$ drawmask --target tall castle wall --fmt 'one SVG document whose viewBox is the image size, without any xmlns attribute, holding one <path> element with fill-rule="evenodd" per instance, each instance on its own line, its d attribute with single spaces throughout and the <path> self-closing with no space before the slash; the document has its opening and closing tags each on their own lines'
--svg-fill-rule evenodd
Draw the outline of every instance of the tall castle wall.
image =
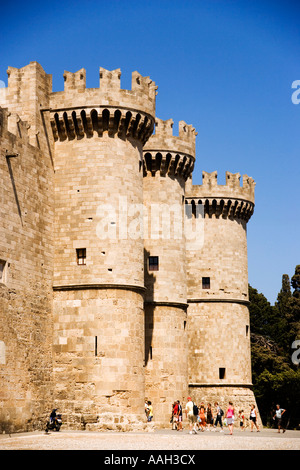
<svg viewBox="0 0 300 470">
<path fill-rule="evenodd" d="M 142 146 L 152 133 L 154 122 L 156 86 L 151 80 L 134 73 L 132 77 L 132 91 L 120 89 L 120 70 L 110 72 L 100 68 L 100 89 L 85 89 L 81 82 L 85 80 L 85 71 L 81 70 L 75 74 L 65 73 L 65 91 L 50 95 L 50 117 L 55 143 L 55 251 L 54 274 L 54 379 L 56 385 L 55 399 L 64 409 L 69 425 L 76 428 L 84 425 L 117 429 L 125 429 L 139 420 L 144 422 L 144 304 L 144 244 L 141 232 L 129 232 L 137 215 L 130 210 L 143 204 Z"/>
<path fill-rule="evenodd" d="M 46 418 L 45 412 L 52 395 L 52 295 L 53 255 L 52 251 L 53 203 L 51 192 L 53 174 L 50 158 L 29 143 L 28 126 L 16 115 L 0 107 L 0 177 L 1 181 L 0 192 L 1 203 L 0 212 L 1 219 L 0 232 L 0 378 L 1 382 L 0 405 L 0 431 L 7 432 L 32 430 L 32 426 L 39 426 Z"/>
<path fill-rule="evenodd" d="M 200 243 L 187 252 L 188 303 L 189 365 L 189 381 L 190 393 L 199 401 L 214 403 L 215 401 L 222 402 L 223 407 L 227 406 L 229 401 L 233 401 L 237 409 L 248 409 L 251 402 L 256 403 L 252 390 L 250 343 L 250 329 L 248 305 L 248 281 L 246 225 L 254 210 L 254 181 L 245 174 L 243 178 L 243 186 L 240 186 L 240 175 L 226 172 L 226 185 L 217 185 L 217 172 L 209 173 L 203 172 L 203 184 L 198 186 L 192 186 L 190 180 L 186 198 L 186 202 L 191 218 L 202 218 L 199 236 Z"/>
<path fill-rule="evenodd" d="M 155 132 L 144 147 L 144 199 L 145 221 L 144 227 L 145 263 L 145 329 L 146 396 L 152 401 L 155 411 L 155 424 L 166 427 L 169 422 L 174 400 L 186 401 L 188 388 L 188 351 L 186 326 L 187 320 L 187 307 L 186 258 L 184 224 L 184 205 L 185 181 L 193 170 L 195 155 L 195 130 L 182 121 L 179 125 L 179 136 L 173 136 L 173 121 L 156 119 Z M 157 257 L 158 265 L 153 267 L 151 260 L 153 257 Z"/>
</svg>

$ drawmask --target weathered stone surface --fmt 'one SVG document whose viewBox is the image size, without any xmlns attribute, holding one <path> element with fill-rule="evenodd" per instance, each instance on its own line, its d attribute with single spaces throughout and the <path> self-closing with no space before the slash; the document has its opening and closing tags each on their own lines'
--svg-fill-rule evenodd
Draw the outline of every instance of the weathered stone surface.
<svg viewBox="0 0 300 470">
<path fill-rule="evenodd" d="M 1 179 L 0 232 L 0 363 L 1 393 L 0 431 L 35 429 L 43 424 L 52 408 L 58 408 L 63 415 L 64 425 L 71 429 L 130 430 L 153 429 L 153 424 L 145 424 L 144 399 L 152 401 L 156 426 L 169 425 L 172 403 L 179 399 L 184 407 L 188 394 L 194 394 L 196 400 L 230 399 L 239 403 L 255 402 L 251 389 L 250 340 L 249 322 L 246 225 L 254 209 L 254 181 L 245 174 L 240 187 L 240 175 L 227 172 L 225 185 L 218 185 L 216 172 L 203 174 L 203 185 L 193 186 L 191 178 L 195 159 L 195 128 L 180 120 L 178 137 L 173 134 L 173 120 L 163 121 L 155 116 L 156 84 L 149 78 L 133 72 L 131 90 L 120 89 L 120 69 L 110 71 L 100 68 L 100 88 L 86 89 L 86 70 L 64 73 L 64 92 L 51 92 L 52 79 L 37 62 L 33 62 L 20 69 L 8 67 L 8 88 L 0 88 L 0 175 Z M 150 257 L 157 257 L 158 265 L 150 267 Z M 209 278 L 209 288 L 202 286 L 202 278 Z M 194 238 L 185 230 L 188 224 Z M 220 379 L 220 368 L 226 372 Z"/>
</svg>

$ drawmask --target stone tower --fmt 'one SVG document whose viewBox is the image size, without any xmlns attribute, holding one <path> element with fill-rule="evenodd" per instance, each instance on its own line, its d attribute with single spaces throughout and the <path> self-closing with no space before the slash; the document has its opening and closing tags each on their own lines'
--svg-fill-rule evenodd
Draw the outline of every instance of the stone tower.
<svg viewBox="0 0 300 470">
<path fill-rule="evenodd" d="M 144 209 L 146 213 L 144 230 L 145 262 L 145 325 L 146 329 L 145 346 L 146 376 L 146 396 L 153 400 L 156 413 L 156 422 L 166 425 L 170 418 L 172 404 L 176 398 L 182 402 L 187 399 L 188 378 L 187 315 L 187 297 L 186 258 L 184 224 L 184 208 L 185 182 L 192 172 L 195 158 L 195 130 L 181 120 L 179 124 L 179 136 L 173 136 L 173 121 L 156 119 L 154 133 L 144 147 Z"/>
<path fill-rule="evenodd" d="M 186 195 L 186 203 L 190 208 L 189 213 L 192 218 L 203 218 L 199 235 L 201 242 L 187 251 L 188 318 L 189 344 L 189 382 L 190 392 L 198 401 L 221 402 L 226 406 L 230 399 L 237 407 L 248 408 L 250 403 L 256 403 L 252 390 L 250 346 L 250 330 L 248 304 L 248 283 L 246 227 L 254 209 L 254 181 L 246 175 L 242 176 L 244 184 L 240 185 L 240 175 L 226 172 L 226 185 L 217 185 L 217 172 L 209 173 L 203 172 L 203 184 L 194 186 L 189 179 Z"/>
<path fill-rule="evenodd" d="M 64 409 L 72 426 L 78 426 L 81 422 L 103 424 L 113 423 L 123 429 L 143 418 L 145 388 L 143 364 L 144 356 L 144 243 L 141 233 L 137 238 L 127 231 L 133 217 L 127 207 L 141 206 L 143 202 L 143 183 L 142 152 L 143 146 L 153 131 L 155 111 L 156 88 L 154 83 L 136 72 L 132 76 L 132 91 L 122 90 L 120 86 L 120 70 L 108 71 L 100 68 L 100 89 L 85 89 L 85 73 L 83 69 L 73 74 L 65 71 L 65 91 L 52 94 L 50 102 L 50 118 L 55 140 L 55 205 L 54 310 L 54 365 L 55 399 Z M 129 219 L 123 224 L 125 216 Z"/>
</svg>

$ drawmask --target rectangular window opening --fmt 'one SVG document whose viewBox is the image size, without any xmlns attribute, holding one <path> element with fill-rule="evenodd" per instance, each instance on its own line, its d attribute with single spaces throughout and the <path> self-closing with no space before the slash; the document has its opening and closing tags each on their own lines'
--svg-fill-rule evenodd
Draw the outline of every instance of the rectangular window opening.
<svg viewBox="0 0 300 470">
<path fill-rule="evenodd" d="M 202 289 L 210 289 L 210 277 L 202 277 Z"/>
<path fill-rule="evenodd" d="M 1 283 L 5 284 L 6 280 L 6 274 L 7 262 L 4 260 L 0 260 L 0 283 Z"/>
<path fill-rule="evenodd" d="M 249 333 L 249 325 L 246 325 L 246 337 L 248 337 Z"/>
<path fill-rule="evenodd" d="M 97 336 L 95 336 L 95 356 L 97 356 L 98 350 L 97 352 L 97 348 L 98 344 L 97 346 L 98 341 L 97 340 Z"/>
<path fill-rule="evenodd" d="M 225 375 L 226 369 L 224 368 L 219 368 L 219 379 L 225 379 Z"/>
<path fill-rule="evenodd" d="M 148 261 L 148 267 L 149 271 L 158 271 L 159 269 L 159 257 L 157 256 L 149 256 Z"/>
<path fill-rule="evenodd" d="M 80 265 L 85 265 L 86 263 L 86 248 L 80 248 L 76 249 L 77 260 L 77 264 Z"/>
</svg>

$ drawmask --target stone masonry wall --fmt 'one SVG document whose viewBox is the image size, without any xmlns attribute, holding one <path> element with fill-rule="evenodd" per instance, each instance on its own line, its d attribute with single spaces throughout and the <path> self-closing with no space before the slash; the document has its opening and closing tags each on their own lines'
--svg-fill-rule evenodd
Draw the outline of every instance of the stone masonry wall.
<svg viewBox="0 0 300 470">
<path fill-rule="evenodd" d="M 193 186 L 191 178 L 195 159 L 195 129 L 183 121 L 179 122 L 179 136 L 173 136 L 173 120 L 163 121 L 155 117 L 156 85 L 150 78 L 133 71 L 131 91 L 121 89 L 121 69 L 110 71 L 100 68 L 100 88 L 86 89 L 86 71 L 64 72 L 64 91 L 52 93 L 52 77 L 35 61 L 22 68 L 8 67 L 8 88 L 0 88 L 0 217 L 0 376 L 2 385 L 0 395 L 0 431 L 24 431 L 39 428 L 55 403 L 69 428 L 101 430 L 125 430 L 142 429 L 145 424 L 144 397 L 154 402 L 154 421 L 160 426 L 168 425 L 172 402 L 178 399 L 184 402 L 189 392 L 198 401 L 231 401 L 244 408 L 255 401 L 251 387 L 251 376 L 246 225 L 254 210 L 254 180 L 245 175 L 240 186 L 240 175 L 226 172 L 226 185 L 217 185 L 217 173 L 203 173 L 203 185 Z M 196 239 L 186 239 L 184 209 L 188 209 L 189 228 L 196 227 Z M 159 270 L 149 271 L 149 256 L 159 256 Z M 159 213 L 153 215 L 162 227 L 152 229 L 152 204 Z M 209 287 L 202 285 L 203 278 L 209 279 Z"/>
<path fill-rule="evenodd" d="M 251 386 L 250 330 L 249 325 L 249 314 L 247 306 L 236 303 L 220 302 L 199 302 L 189 304 L 188 312 L 189 360 L 189 383 L 200 384 L 242 384 Z M 219 373 L 219 368 L 225 368 L 225 374 L 224 378 L 220 378 Z"/>
<path fill-rule="evenodd" d="M 8 132 L 8 117 L 6 112 L 0 108 L 0 139 L 1 145 L 0 162 L 1 196 L 0 259 L 5 265 L 0 285 L 0 343 L 1 347 L 0 368 L 1 385 L 0 404 L 0 431 L 24 431 L 38 428 L 51 407 L 52 379 L 52 288 L 53 261 L 52 240 L 53 218 L 52 179 L 53 172 L 50 159 L 43 155 L 40 150 L 29 144 L 26 126 L 15 116 L 14 126 L 17 131 L 17 135 Z M 14 118 L 11 114 L 10 121 Z"/>
<path fill-rule="evenodd" d="M 203 224 L 199 225 L 201 241 L 201 245 L 196 245 L 195 249 L 191 248 L 187 250 L 188 290 L 188 299 L 231 299 L 248 300 L 248 273 L 247 252 L 246 221 L 213 216 L 211 217 L 205 216 Z M 202 289 L 202 277 L 210 277 L 210 289 Z"/>
<path fill-rule="evenodd" d="M 83 429 L 87 424 L 99 430 L 105 429 L 118 430 L 131 424 L 136 425 L 144 420 L 144 316 L 142 295 L 131 290 L 112 289 L 87 289 L 60 291 L 55 291 L 54 308 L 54 367 L 55 399 L 66 420 L 65 425 L 70 428 Z"/>
</svg>

